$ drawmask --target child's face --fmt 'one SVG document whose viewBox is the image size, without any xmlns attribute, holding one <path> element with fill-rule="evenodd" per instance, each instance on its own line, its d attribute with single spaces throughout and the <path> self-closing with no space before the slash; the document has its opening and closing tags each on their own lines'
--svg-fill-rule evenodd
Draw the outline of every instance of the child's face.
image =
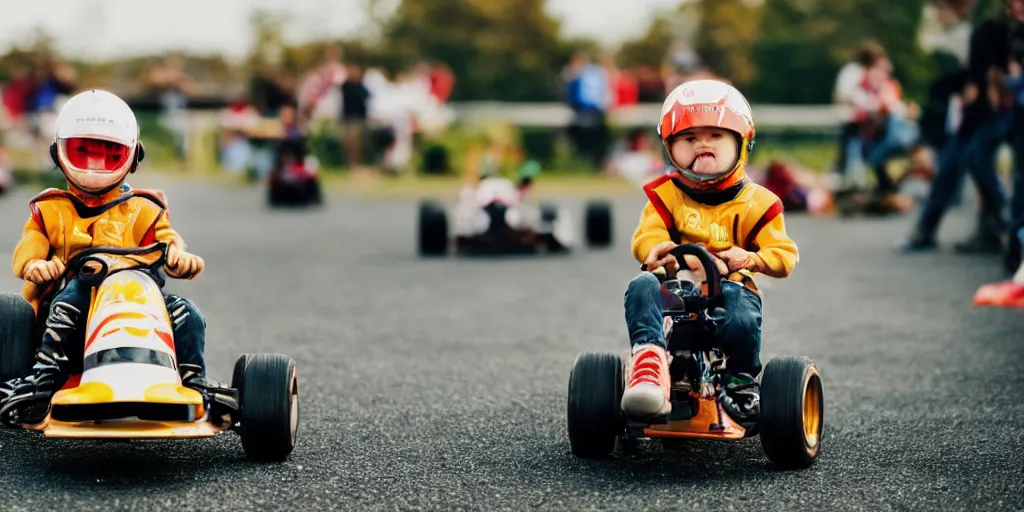
<svg viewBox="0 0 1024 512">
<path fill-rule="evenodd" d="M 689 129 L 677 136 L 670 146 L 672 158 L 679 167 L 686 168 L 698 175 L 714 175 L 723 173 L 732 169 L 738 157 L 738 144 L 735 135 L 724 129 L 705 127 Z"/>
</svg>

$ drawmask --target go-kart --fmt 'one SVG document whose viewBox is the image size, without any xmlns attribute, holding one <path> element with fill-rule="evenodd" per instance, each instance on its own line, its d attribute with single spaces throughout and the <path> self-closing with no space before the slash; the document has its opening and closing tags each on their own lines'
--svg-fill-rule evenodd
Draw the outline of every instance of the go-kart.
<svg viewBox="0 0 1024 512">
<path fill-rule="evenodd" d="M 671 413 L 655 417 L 631 417 L 622 412 L 620 405 L 625 385 L 625 360 L 616 354 L 584 353 L 577 358 L 569 379 L 567 407 L 568 432 L 572 454 L 582 458 L 606 457 L 613 451 L 617 440 L 625 453 L 635 452 L 641 439 L 659 438 L 736 440 L 759 434 L 764 451 L 772 462 L 784 468 L 806 468 L 813 464 L 819 454 L 823 425 L 823 389 L 818 365 L 809 358 L 785 356 L 772 359 L 764 368 L 760 381 L 760 414 L 753 424 L 742 425 L 727 415 L 716 398 L 720 385 L 720 374 L 727 364 L 726 357 L 712 342 L 712 335 L 725 317 L 721 297 L 721 277 L 710 254 L 700 245 L 689 244 L 676 247 L 670 252 L 681 262 L 684 255 L 695 255 L 707 271 L 707 283 L 699 286 L 689 279 L 660 279 L 663 283 L 662 296 L 669 295 L 664 312 L 669 351 L 669 369 L 671 377 Z"/>
<path fill-rule="evenodd" d="M 521 254 L 547 252 L 556 253 L 569 252 L 575 245 L 575 230 L 569 210 L 545 203 L 537 205 L 523 200 L 523 191 L 508 178 L 493 177 L 482 180 L 475 188 L 464 188 L 453 213 L 453 224 L 449 234 L 449 222 L 445 209 L 438 201 L 428 200 L 421 202 L 419 209 L 419 252 L 425 256 L 438 256 L 446 254 L 452 243 L 457 254 Z M 612 229 L 611 206 L 606 202 L 593 201 L 587 203 L 585 217 L 585 232 L 588 245 L 592 247 L 607 247 L 611 242 Z"/>
<path fill-rule="evenodd" d="M 284 206 L 295 206 L 318 205 L 323 203 L 321 183 L 317 171 L 317 164 L 315 159 L 306 155 L 305 144 L 302 140 L 289 140 L 280 143 L 276 150 L 275 163 L 267 179 L 267 199 L 271 207 Z"/>
<path fill-rule="evenodd" d="M 239 433 L 245 453 L 255 460 L 278 461 L 286 459 L 295 446 L 298 427 L 298 383 L 296 365 L 291 358 L 278 354 L 243 354 L 236 362 L 230 387 L 201 392 L 184 386 L 176 358 L 172 326 L 160 285 L 164 278 L 159 273 L 166 260 L 167 244 L 159 243 L 140 248 L 97 247 L 84 250 L 69 261 L 61 283 L 75 276 L 94 287 L 86 326 L 80 373 L 73 373 L 36 415 L 23 415 L 11 410 L 0 410 L 0 420 L 10 427 L 41 431 L 47 438 L 125 439 L 196 438 L 214 436 L 231 429 Z M 40 328 L 49 308 L 40 306 L 38 314 L 22 296 L 5 292 L 0 295 L 0 380 L 29 375 L 41 338 Z M 20 417 L 46 417 L 38 424 L 23 424 Z"/>
</svg>

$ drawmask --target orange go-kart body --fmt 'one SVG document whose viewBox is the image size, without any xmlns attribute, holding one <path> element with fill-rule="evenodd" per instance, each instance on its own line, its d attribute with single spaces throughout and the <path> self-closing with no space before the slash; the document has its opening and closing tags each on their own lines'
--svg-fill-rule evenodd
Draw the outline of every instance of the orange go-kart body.
<svg viewBox="0 0 1024 512">
<path fill-rule="evenodd" d="M 690 403 L 696 406 L 693 416 L 687 419 L 674 419 L 670 416 L 664 424 L 651 424 L 641 429 L 645 437 L 735 440 L 744 438 L 747 433 L 746 429 L 735 422 L 722 410 L 715 396 L 703 397 L 694 392 L 689 392 Z"/>
</svg>

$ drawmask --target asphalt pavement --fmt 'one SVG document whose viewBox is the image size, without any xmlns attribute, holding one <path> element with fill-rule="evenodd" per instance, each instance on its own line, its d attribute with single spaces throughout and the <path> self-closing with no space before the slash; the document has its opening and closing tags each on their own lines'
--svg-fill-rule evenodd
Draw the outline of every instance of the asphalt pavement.
<svg viewBox="0 0 1024 512">
<path fill-rule="evenodd" d="M 422 260 L 415 252 L 416 203 L 412 200 L 330 196 L 324 209 L 274 212 L 264 206 L 262 190 L 150 178 L 140 183 L 163 186 L 171 203 L 173 224 L 208 267 L 195 282 L 172 281 L 167 287 L 194 300 L 208 319 L 207 356 L 213 375 L 228 381 L 234 361 L 242 352 L 282 352 L 298 361 L 301 422 L 298 445 L 287 463 L 249 463 L 235 434 L 204 440 L 120 442 L 47 440 L 33 432 L 0 430 L 0 509 L 29 510 L 461 510 L 1024 510 L 1024 334 L 1023 311 L 971 307 L 971 297 L 980 284 L 1003 278 L 997 258 L 956 256 L 949 251 L 915 256 L 897 255 L 892 244 L 905 233 L 910 219 L 844 221 L 789 216 L 789 230 L 801 248 L 801 262 L 789 280 L 765 280 L 764 361 L 781 354 L 806 355 L 821 364 L 825 395 L 825 432 L 820 460 L 807 471 L 778 471 L 770 465 L 757 438 L 734 442 L 694 441 L 672 450 L 647 442 L 636 455 L 586 462 L 570 455 L 565 420 L 567 381 L 575 357 L 582 351 L 624 351 L 628 348 L 622 306 L 624 286 L 638 270 L 627 245 L 644 199 L 634 196 L 614 199 L 615 243 L 611 250 L 582 250 L 567 256 Z M 30 190 L 0 198 L 0 256 L 7 262 L 28 214 Z M 961 211 L 947 221 L 944 242 L 966 233 L 971 220 Z M 20 283 L 8 271 L 0 272 L 0 288 L 17 292 Z M 581 198 L 562 201 L 582 217 Z"/>
</svg>

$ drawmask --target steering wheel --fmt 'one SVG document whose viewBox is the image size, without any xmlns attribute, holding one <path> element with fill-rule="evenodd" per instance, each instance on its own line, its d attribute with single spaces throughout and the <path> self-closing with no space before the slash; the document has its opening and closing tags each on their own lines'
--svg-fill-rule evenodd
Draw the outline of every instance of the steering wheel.
<svg viewBox="0 0 1024 512">
<path fill-rule="evenodd" d="M 704 270 L 708 287 L 707 297 L 713 299 L 719 298 L 721 294 L 721 283 L 723 276 L 715 263 L 714 258 L 704 246 L 699 244 L 683 244 L 675 247 L 667 253 L 675 257 L 681 268 L 685 268 L 684 256 L 689 255 L 696 257 L 701 264 Z M 641 264 L 641 271 L 647 271 L 647 264 Z"/>
<path fill-rule="evenodd" d="M 64 277 L 68 275 L 76 275 L 89 276 L 106 274 L 108 270 L 107 262 L 97 256 L 104 255 L 120 256 L 147 255 L 160 251 L 160 256 L 154 262 L 140 265 L 136 268 L 159 269 L 166 263 L 167 252 L 169 247 L 167 243 L 158 242 L 147 246 L 135 248 L 111 247 L 100 246 L 87 248 L 83 250 L 70 259 L 66 266 Z"/>
</svg>

